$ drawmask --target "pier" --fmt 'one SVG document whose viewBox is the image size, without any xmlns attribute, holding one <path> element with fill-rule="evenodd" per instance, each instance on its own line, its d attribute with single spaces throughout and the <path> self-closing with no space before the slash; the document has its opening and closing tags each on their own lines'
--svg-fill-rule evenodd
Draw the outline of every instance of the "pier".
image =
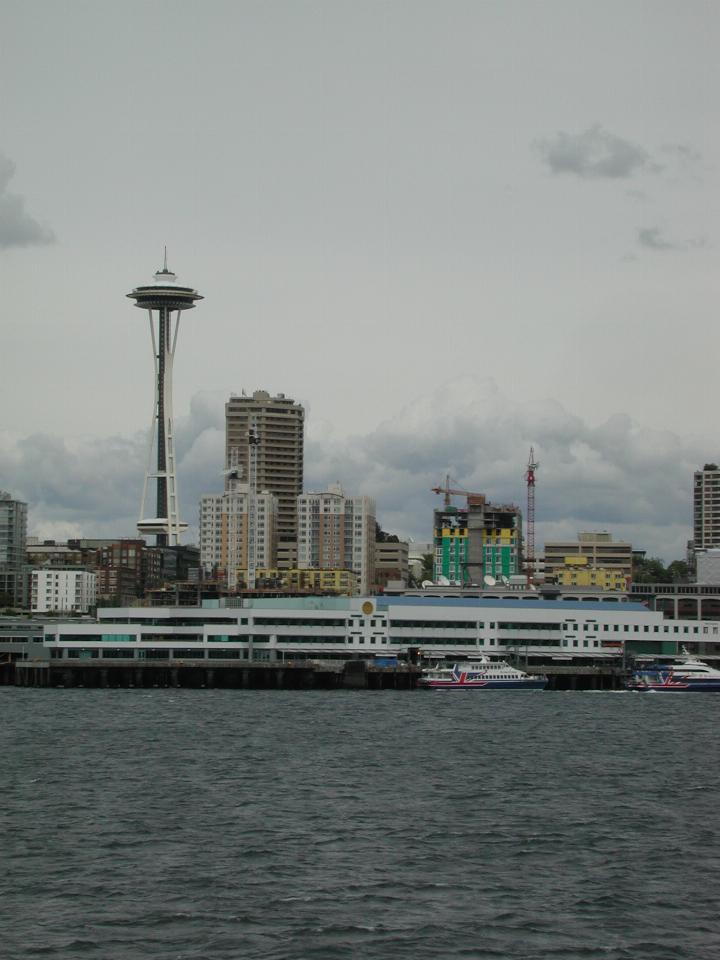
<svg viewBox="0 0 720 960">
<path fill-rule="evenodd" d="M 104 660 L 20 660 L 4 665 L 2 681 L 15 686 L 49 688 L 147 688 L 320 690 L 346 689 L 367 690 L 415 690 L 422 670 L 415 664 L 400 663 L 396 666 L 377 666 L 362 660 L 245 661 L 239 664 L 237 660 L 163 660 L 116 662 Z M 586 666 L 578 664 L 520 666 L 531 675 L 546 675 L 548 679 L 547 691 L 590 690 L 621 690 L 629 672 L 619 665 Z"/>
<path fill-rule="evenodd" d="M 605 664 L 601 666 L 595 665 L 569 664 L 557 665 L 553 664 L 524 666 L 524 664 L 517 667 L 530 675 L 544 675 L 548 677 L 547 691 L 590 690 L 622 690 L 629 675 L 629 670 L 621 665 Z"/>
<path fill-rule="evenodd" d="M 259 661 L 215 660 L 209 661 L 164 659 L 117 663 L 104 660 L 78 660 L 18 661 L 14 662 L 14 686 L 56 688 L 162 688 L 227 689 L 330 690 L 334 689 L 407 690 L 415 688 L 421 671 L 418 667 L 404 663 L 391 667 L 378 667 L 361 660 L 336 661 Z"/>
</svg>

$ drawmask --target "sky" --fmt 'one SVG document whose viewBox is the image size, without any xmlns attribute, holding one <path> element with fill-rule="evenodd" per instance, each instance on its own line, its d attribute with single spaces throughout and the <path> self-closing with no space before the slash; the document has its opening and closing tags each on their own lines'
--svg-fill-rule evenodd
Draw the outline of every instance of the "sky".
<svg viewBox="0 0 720 960">
<path fill-rule="evenodd" d="M 222 489 L 224 402 L 230 393 L 263 389 L 293 396 L 307 410 L 306 490 L 340 479 L 349 493 L 374 495 L 383 528 L 420 541 L 430 540 L 436 487 L 449 472 L 459 487 L 525 506 L 524 471 L 531 443 L 538 458 L 536 543 L 602 528 L 667 561 L 682 557 L 691 532 L 692 471 L 720 456 L 717 410 L 719 183 L 720 6 L 714 2 L 381 0 L 144 2 L 1 0 L 0 10 L 0 311 L 0 487 L 29 502 L 29 533 L 45 537 L 134 535 L 153 397 L 152 358 L 146 319 L 124 295 L 159 269 L 165 244 L 171 269 L 206 297 L 182 322 L 173 377 L 182 517 L 195 525 L 199 494 Z"/>
</svg>

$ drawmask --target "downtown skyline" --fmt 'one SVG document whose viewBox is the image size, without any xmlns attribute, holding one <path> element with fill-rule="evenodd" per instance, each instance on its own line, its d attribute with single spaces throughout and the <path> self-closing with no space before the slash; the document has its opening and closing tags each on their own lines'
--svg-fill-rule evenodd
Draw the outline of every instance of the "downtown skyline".
<svg viewBox="0 0 720 960">
<path fill-rule="evenodd" d="M 1 365 L 4 420 L 0 441 L 0 486 L 30 504 L 30 532 L 49 537 L 134 530 L 151 398 L 145 329 L 122 296 L 160 267 L 163 243 L 180 280 L 204 291 L 204 306 L 182 326 L 174 378 L 182 514 L 194 525 L 199 495 L 218 488 L 223 462 L 222 405 L 233 391 L 285 392 L 307 407 L 305 489 L 321 489 L 337 479 L 352 493 L 374 496 L 383 528 L 427 541 L 436 499 L 429 491 L 448 472 L 464 487 L 524 506 L 523 469 L 531 443 L 538 454 L 537 540 L 562 539 L 582 529 L 606 529 L 667 560 L 680 558 L 691 535 L 692 473 L 720 455 L 720 438 L 707 385 L 715 380 L 719 140 L 713 118 L 719 12 L 712 4 L 618 3 L 456 4 L 208 4 L 141 5 L 7 4 L 0 17 L 7 44 L 0 71 L 11 94 L 0 107 L 0 262 L 6 347 Z M 162 146 L 177 128 L 190 131 L 171 151 Z"/>
</svg>

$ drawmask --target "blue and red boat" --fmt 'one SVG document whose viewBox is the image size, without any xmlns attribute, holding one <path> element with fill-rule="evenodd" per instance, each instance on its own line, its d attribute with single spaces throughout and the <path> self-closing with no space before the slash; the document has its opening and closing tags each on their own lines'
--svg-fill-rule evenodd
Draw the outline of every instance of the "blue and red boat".
<svg viewBox="0 0 720 960">
<path fill-rule="evenodd" d="M 634 671 L 627 685 L 628 689 L 640 692 L 720 692 L 720 670 L 685 652 L 685 657 L 680 663 L 662 663 L 648 665 Z"/>
</svg>

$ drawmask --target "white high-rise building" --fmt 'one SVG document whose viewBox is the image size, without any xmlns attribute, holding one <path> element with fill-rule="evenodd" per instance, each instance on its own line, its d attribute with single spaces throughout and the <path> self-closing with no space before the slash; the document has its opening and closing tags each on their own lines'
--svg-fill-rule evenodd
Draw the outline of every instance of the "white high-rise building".
<svg viewBox="0 0 720 960">
<path fill-rule="evenodd" d="M 31 577 L 31 609 L 33 613 L 86 613 L 96 604 L 96 573 L 75 569 L 42 568 L 33 570 Z"/>
<path fill-rule="evenodd" d="M 368 594 L 374 581 L 376 508 L 374 499 L 366 496 L 345 497 L 340 484 L 330 484 L 326 492 L 301 494 L 298 498 L 298 569 L 350 569 L 359 577 L 361 593 Z"/>
</svg>

